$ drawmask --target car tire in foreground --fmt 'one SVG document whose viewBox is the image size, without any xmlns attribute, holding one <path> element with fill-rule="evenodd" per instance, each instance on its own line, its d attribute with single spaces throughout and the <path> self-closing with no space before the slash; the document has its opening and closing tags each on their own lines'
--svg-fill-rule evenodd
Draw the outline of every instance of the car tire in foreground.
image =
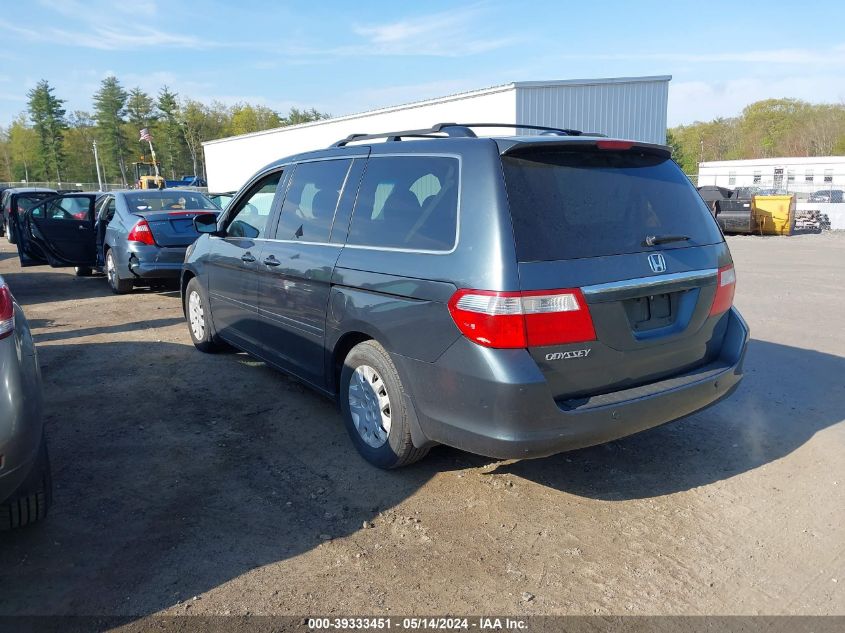
<svg viewBox="0 0 845 633">
<path fill-rule="evenodd" d="M 22 527 L 32 524 L 45 518 L 52 502 L 52 479 L 46 442 L 46 438 L 42 437 L 37 459 L 28 477 L 11 497 L 0 504 L 0 532 Z"/>
<path fill-rule="evenodd" d="M 210 313 L 207 299 L 201 284 L 197 279 L 193 277 L 186 286 L 184 311 L 191 339 L 197 349 L 203 352 L 210 353 L 216 352 L 225 347 L 213 331 L 210 320 Z"/>
<path fill-rule="evenodd" d="M 428 452 L 428 448 L 417 449 L 412 443 L 405 391 L 396 368 L 385 349 L 375 341 L 369 340 L 356 345 L 346 357 L 341 372 L 340 405 L 347 430 L 356 448 L 367 461 L 380 468 L 389 469 L 408 465 L 424 457 Z"/>
<path fill-rule="evenodd" d="M 132 279 L 124 279 L 120 277 L 114 257 L 112 249 L 106 250 L 105 259 L 106 276 L 110 287 L 115 294 L 125 294 L 131 292 L 134 285 Z"/>
</svg>

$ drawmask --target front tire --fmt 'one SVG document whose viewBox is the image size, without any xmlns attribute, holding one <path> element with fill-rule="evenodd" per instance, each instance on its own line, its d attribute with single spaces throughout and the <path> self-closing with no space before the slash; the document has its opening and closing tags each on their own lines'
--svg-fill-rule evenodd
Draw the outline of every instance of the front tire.
<svg viewBox="0 0 845 633">
<path fill-rule="evenodd" d="M 345 358 L 341 374 L 341 385 L 340 404 L 347 430 L 357 450 L 370 463 L 380 468 L 390 469 L 408 465 L 423 458 L 428 452 L 428 448 L 416 448 L 411 440 L 410 425 L 406 394 L 397 370 L 385 349 L 375 341 L 369 340 L 356 345 Z"/>
<path fill-rule="evenodd" d="M 134 285 L 132 279 L 122 279 L 119 275 L 112 249 L 106 250 L 105 259 L 106 275 L 110 287 L 113 293 L 118 294 L 125 294 L 131 292 Z"/>
<path fill-rule="evenodd" d="M 8 216 L 5 221 L 5 225 L 4 229 L 7 240 L 11 244 L 16 244 L 17 240 L 11 225 Z"/>
<path fill-rule="evenodd" d="M 42 436 L 38 456 L 30 474 L 17 491 L 0 505 L 0 531 L 6 531 L 27 526 L 45 518 L 52 502 L 52 479 L 46 442 L 46 438 Z"/>
<path fill-rule="evenodd" d="M 197 349 L 206 353 L 211 353 L 221 350 L 224 346 L 212 330 L 207 299 L 201 284 L 196 278 L 192 278 L 187 285 L 185 296 L 185 314 L 191 339 Z"/>
</svg>

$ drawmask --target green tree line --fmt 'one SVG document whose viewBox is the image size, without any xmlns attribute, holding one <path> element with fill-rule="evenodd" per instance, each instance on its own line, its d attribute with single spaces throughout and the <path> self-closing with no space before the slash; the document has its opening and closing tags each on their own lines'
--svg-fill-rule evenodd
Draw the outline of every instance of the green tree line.
<svg viewBox="0 0 845 633">
<path fill-rule="evenodd" d="M 6 127 L 0 126 L 0 181 L 59 182 L 98 182 L 92 144 L 97 141 L 101 172 L 106 182 L 128 184 L 133 182 L 131 162 L 149 159 L 149 144 L 139 141 L 140 130 L 147 127 L 153 138 L 153 144 L 165 178 L 174 179 L 187 174 L 204 176 L 205 168 L 202 142 L 213 139 L 328 118 L 327 114 L 316 110 L 292 108 L 286 115 L 264 106 L 244 102 L 229 106 L 216 101 L 207 104 L 182 96 L 165 85 L 154 96 L 137 87 L 127 90 L 115 76 L 104 78 L 92 99 L 92 110 L 66 112 L 64 99 L 59 98 L 47 80 L 43 80 L 27 93 L 27 108 Z"/>
<path fill-rule="evenodd" d="M 744 108 L 739 116 L 730 118 L 718 118 L 708 122 L 697 122 L 668 129 L 667 142 L 673 149 L 673 156 L 687 174 L 698 173 L 698 162 L 709 161 L 779 157 L 845 155 L 845 104 L 813 104 L 795 99 L 768 99 L 753 103 Z"/>
</svg>

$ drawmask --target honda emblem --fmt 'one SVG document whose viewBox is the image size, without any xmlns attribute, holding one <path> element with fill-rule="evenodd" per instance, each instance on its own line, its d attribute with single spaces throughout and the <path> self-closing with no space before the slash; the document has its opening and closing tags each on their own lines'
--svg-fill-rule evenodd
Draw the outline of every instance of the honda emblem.
<svg viewBox="0 0 845 633">
<path fill-rule="evenodd" d="M 661 253 L 653 253 L 648 255 L 648 259 L 649 265 L 652 271 L 656 273 L 661 273 L 666 271 L 666 263 L 664 258 Z"/>
</svg>

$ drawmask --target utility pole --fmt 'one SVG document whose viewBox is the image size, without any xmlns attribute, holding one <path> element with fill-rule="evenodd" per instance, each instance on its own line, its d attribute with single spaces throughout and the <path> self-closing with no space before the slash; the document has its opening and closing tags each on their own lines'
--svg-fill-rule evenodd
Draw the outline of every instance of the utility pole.
<svg viewBox="0 0 845 633">
<path fill-rule="evenodd" d="M 96 168 L 99 191 L 103 191 L 103 183 L 101 177 L 98 157 L 97 144 L 96 140 L 92 142 L 93 147 L 93 151 L 95 160 L 95 168 Z"/>
</svg>

